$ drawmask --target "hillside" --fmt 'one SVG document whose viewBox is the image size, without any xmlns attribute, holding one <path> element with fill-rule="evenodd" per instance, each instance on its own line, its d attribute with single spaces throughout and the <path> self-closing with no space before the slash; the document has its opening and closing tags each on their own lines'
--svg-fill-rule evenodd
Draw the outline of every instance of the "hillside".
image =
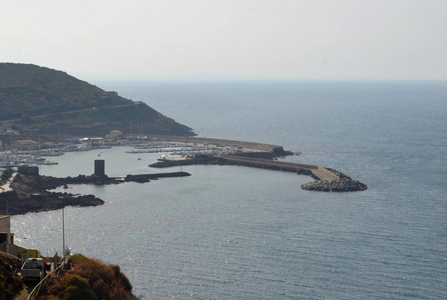
<svg viewBox="0 0 447 300">
<path fill-rule="evenodd" d="M 80 136 L 101 136 L 112 130 L 120 130 L 128 134 L 131 130 L 139 133 L 173 135 L 193 135 L 191 129 L 161 114 L 142 102 L 134 102 L 119 96 L 116 92 L 108 92 L 86 82 L 69 75 L 64 72 L 29 64 L 0 63 L 0 132 L 9 129 L 16 131 L 23 135 L 51 135 L 58 134 Z"/>
<path fill-rule="evenodd" d="M 119 266 L 115 265 L 107 265 L 98 260 L 85 257 L 79 253 L 71 257 L 73 268 L 68 271 L 63 273 L 60 277 L 53 277 L 41 291 L 38 298 L 44 300 L 69 299 L 113 299 L 132 300 L 137 299 L 132 293 L 133 287 L 128 279 L 121 271 Z"/>
<path fill-rule="evenodd" d="M 29 299 L 31 291 L 37 292 L 32 299 L 54 300 L 59 299 L 113 299 L 134 300 L 139 299 L 132 292 L 133 287 L 129 280 L 122 272 L 118 265 L 108 265 L 96 259 L 88 258 L 80 254 L 76 254 L 71 257 L 73 268 L 59 272 L 55 272 L 50 275 L 47 282 L 39 289 L 35 289 L 36 282 L 23 282 L 19 274 L 22 262 L 16 257 L 0 251 L 0 299 Z"/>
<path fill-rule="evenodd" d="M 20 278 L 17 273 L 19 272 L 21 265 L 21 261 L 16 257 L 0 251 L 0 299 L 13 299 L 15 294 L 16 294 L 23 288 L 23 284 Z"/>
</svg>

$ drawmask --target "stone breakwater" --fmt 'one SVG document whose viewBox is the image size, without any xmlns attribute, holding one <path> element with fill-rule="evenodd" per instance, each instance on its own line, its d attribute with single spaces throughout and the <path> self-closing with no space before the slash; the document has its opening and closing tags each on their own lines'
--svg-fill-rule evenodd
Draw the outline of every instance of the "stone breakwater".
<svg viewBox="0 0 447 300">
<path fill-rule="evenodd" d="M 319 191 L 330 192 L 338 192 L 359 191 L 363 191 L 367 189 L 367 186 L 359 181 L 355 180 L 341 172 L 330 168 L 324 168 L 328 171 L 332 173 L 338 177 L 338 180 L 331 181 L 327 180 L 322 180 L 317 177 L 315 181 L 302 185 L 301 188 L 305 190 Z"/>
<path fill-rule="evenodd" d="M 207 154 L 197 155 L 194 157 L 186 157 L 183 159 L 168 159 L 149 165 L 150 167 L 161 168 L 186 165 L 205 165 L 209 164 L 222 165 L 238 165 L 259 168 L 292 172 L 299 174 L 311 176 L 315 181 L 302 185 L 302 189 L 317 191 L 362 191 L 367 189 L 366 185 L 358 181 L 354 180 L 342 173 L 332 169 L 311 165 L 281 161 L 276 159 L 294 154 L 292 152 L 284 150 L 282 146 L 239 141 L 215 139 L 192 137 L 182 137 L 152 136 L 160 141 L 173 142 L 188 144 L 194 144 L 213 145 L 218 148 L 236 147 L 241 150 L 236 153 L 218 154 L 211 155 Z"/>
<path fill-rule="evenodd" d="M 159 178 L 180 177 L 185 177 L 190 176 L 192 175 L 186 172 L 173 172 L 171 173 L 165 173 L 149 174 L 131 175 L 127 175 L 124 180 L 126 182 L 134 182 L 143 183 L 150 182 L 150 180 L 158 180 Z"/>
<path fill-rule="evenodd" d="M 249 154 L 243 156 L 229 155 L 218 155 L 214 156 L 202 155 L 187 159 L 179 160 L 165 160 L 149 165 L 151 167 L 162 168 L 185 165 L 207 165 L 211 164 L 220 165 L 237 165 L 267 169 L 291 172 L 298 174 L 311 176 L 315 181 L 302 185 L 302 189 L 316 191 L 333 192 L 362 191 L 367 189 L 367 186 L 359 181 L 353 180 L 348 176 L 342 173 L 332 169 L 309 165 L 285 162 L 255 157 Z"/>
<path fill-rule="evenodd" d="M 345 180 L 335 181 L 319 180 L 315 180 L 315 181 L 307 183 L 301 186 L 302 189 L 315 191 L 336 192 L 359 191 L 366 190 L 368 186 L 356 180 Z"/>
</svg>

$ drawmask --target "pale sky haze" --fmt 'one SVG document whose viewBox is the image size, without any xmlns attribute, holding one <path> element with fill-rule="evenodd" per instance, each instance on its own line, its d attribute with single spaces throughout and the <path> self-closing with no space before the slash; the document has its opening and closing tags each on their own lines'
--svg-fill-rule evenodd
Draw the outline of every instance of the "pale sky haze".
<svg viewBox="0 0 447 300">
<path fill-rule="evenodd" d="M 268 79 L 376 80 L 447 80 L 447 0 L 439 0 L 221 0 L 129 0 L 125 1 L 83 0 L 19 0 L 0 2 L 0 61 L 35 64 L 64 71 L 83 80 L 213 80 Z"/>
</svg>

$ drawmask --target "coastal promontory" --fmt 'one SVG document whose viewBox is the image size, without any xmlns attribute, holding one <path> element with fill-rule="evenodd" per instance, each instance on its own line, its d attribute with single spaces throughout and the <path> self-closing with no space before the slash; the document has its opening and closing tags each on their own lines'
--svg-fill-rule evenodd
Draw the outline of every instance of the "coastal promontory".
<svg viewBox="0 0 447 300">
<path fill-rule="evenodd" d="M 194 135 L 191 129 L 158 112 L 143 102 L 130 100 L 119 96 L 117 92 L 103 90 L 98 87 L 76 78 L 64 72 L 29 64 L 0 63 L 0 132 L 13 132 L 22 136 L 32 136 L 41 135 L 47 138 L 52 135 L 57 136 L 63 135 L 70 136 L 103 136 L 112 130 L 131 131 L 140 134 L 153 134 L 189 136 Z"/>
</svg>

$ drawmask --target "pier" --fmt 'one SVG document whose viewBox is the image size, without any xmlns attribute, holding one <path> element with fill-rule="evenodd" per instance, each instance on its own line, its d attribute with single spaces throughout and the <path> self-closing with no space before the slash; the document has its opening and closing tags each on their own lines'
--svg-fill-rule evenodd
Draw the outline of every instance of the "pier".
<svg viewBox="0 0 447 300">
<path fill-rule="evenodd" d="M 315 178 L 331 182 L 340 180 L 341 178 L 336 174 L 322 167 L 313 165 L 278 161 L 269 159 L 258 158 L 247 156 L 242 156 L 235 154 L 217 154 L 212 157 L 221 158 L 232 164 L 237 164 L 261 168 L 275 169 L 292 172 L 298 172 L 302 170 L 310 171 Z M 259 143 L 221 139 L 194 137 L 171 136 L 151 135 L 150 136 L 153 140 L 178 143 L 187 145 L 189 144 L 207 146 L 213 145 L 217 148 L 230 147 L 238 148 L 240 152 L 250 152 L 281 153 L 284 151 L 283 146 Z M 176 159 L 167 159 L 171 161 Z"/>
<path fill-rule="evenodd" d="M 161 168 L 185 165 L 200 164 L 238 165 L 252 167 L 291 172 L 298 174 L 311 176 L 316 180 L 300 186 L 306 190 L 334 192 L 362 191 L 367 189 L 367 186 L 359 181 L 355 180 L 344 174 L 335 170 L 313 165 L 280 161 L 274 160 L 276 158 L 293 154 L 289 151 L 284 151 L 282 146 L 249 142 L 206 138 L 188 137 L 150 136 L 154 140 L 187 145 L 196 145 L 200 147 L 214 147 L 218 153 L 200 154 L 185 156 L 181 159 L 177 158 L 166 158 L 148 166 L 153 167 Z M 236 151 L 227 151 L 228 147 Z"/>
<path fill-rule="evenodd" d="M 218 146 L 225 146 L 238 147 L 242 149 L 249 149 L 266 152 L 274 152 L 272 153 L 283 151 L 283 146 L 267 144 L 242 141 L 228 140 L 224 139 L 204 138 L 200 137 L 178 136 L 151 135 L 150 135 L 147 136 L 154 140 L 172 142 L 190 144 L 200 144 L 205 145 L 210 144 Z"/>
<path fill-rule="evenodd" d="M 235 163 L 239 163 L 243 165 L 250 165 L 255 167 L 266 168 L 273 168 L 281 170 L 288 171 L 296 172 L 301 169 L 308 170 L 316 177 L 322 180 L 331 181 L 338 181 L 341 179 L 337 175 L 322 167 L 317 166 L 313 165 L 294 163 L 277 161 L 265 159 L 255 158 L 242 156 L 230 155 L 219 155 L 216 157 L 220 157 L 230 162 Z"/>
</svg>

